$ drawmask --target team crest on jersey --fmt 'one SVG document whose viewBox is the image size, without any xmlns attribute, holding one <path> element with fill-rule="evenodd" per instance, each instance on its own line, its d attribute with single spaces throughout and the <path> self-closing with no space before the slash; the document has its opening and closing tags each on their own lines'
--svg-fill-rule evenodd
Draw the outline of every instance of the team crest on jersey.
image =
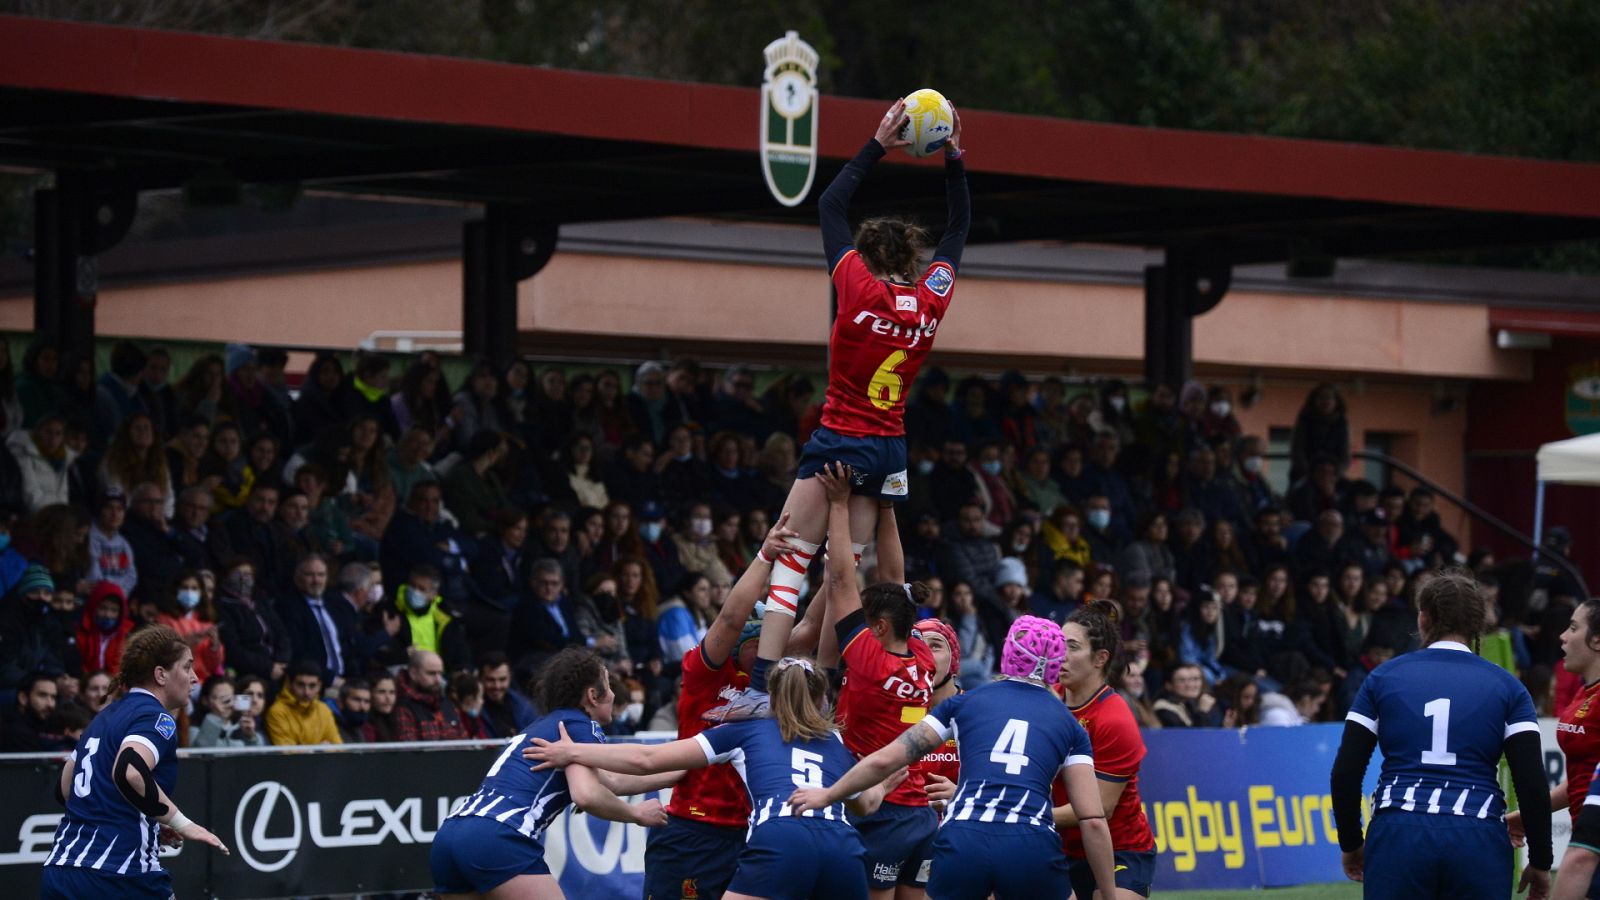
<svg viewBox="0 0 1600 900">
<path fill-rule="evenodd" d="M 1590 699 L 1586 699 L 1585 701 L 1574 714 L 1574 718 L 1582 718 L 1586 717 L 1591 701 Z"/>
<path fill-rule="evenodd" d="M 601 743 L 606 743 L 606 738 L 602 726 L 597 722 L 591 720 L 591 731 L 594 738 Z"/>
<path fill-rule="evenodd" d="M 154 727 L 158 734 L 165 739 L 172 739 L 176 731 L 176 723 L 174 719 L 170 714 L 163 712 L 158 717 Z"/>
<path fill-rule="evenodd" d="M 953 286 L 953 272 L 948 266 L 940 265 L 933 268 L 928 275 L 925 281 L 927 288 L 935 294 L 941 297 L 947 296 Z"/>
<path fill-rule="evenodd" d="M 683 880 L 681 885 L 680 894 L 682 900 L 698 900 L 699 896 L 697 883 L 697 879 L 689 878 Z"/>
</svg>

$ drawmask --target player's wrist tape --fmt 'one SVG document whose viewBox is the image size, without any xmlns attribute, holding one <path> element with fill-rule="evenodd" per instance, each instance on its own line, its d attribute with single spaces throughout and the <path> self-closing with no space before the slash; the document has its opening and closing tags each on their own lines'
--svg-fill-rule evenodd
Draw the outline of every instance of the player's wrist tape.
<svg viewBox="0 0 1600 900">
<path fill-rule="evenodd" d="M 181 831 L 188 826 L 192 824 L 192 820 L 189 819 L 179 810 L 168 823 L 168 827 L 175 831 Z"/>
<path fill-rule="evenodd" d="M 768 556 L 764 549 L 758 550 L 757 558 L 762 562 L 770 565 L 775 562 L 775 558 Z"/>
</svg>

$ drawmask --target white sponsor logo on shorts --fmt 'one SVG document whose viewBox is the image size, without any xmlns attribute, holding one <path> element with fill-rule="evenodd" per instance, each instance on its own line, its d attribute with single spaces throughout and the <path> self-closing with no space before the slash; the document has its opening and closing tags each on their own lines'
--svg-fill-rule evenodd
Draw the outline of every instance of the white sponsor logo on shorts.
<svg viewBox="0 0 1600 900">
<path fill-rule="evenodd" d="M 873 879 L 879 881 L 889 881 L 898 880 L 900 869 L 900 865 L 891 865 L 879 862 L 874 864 Z"/>
<path fill-rule="evenodd" d="M 907 470 L 902 470 L 887 477 L 883 485 L 882 494 L 888 496 L 906 496 L 909 488 Z"/>
</svg>

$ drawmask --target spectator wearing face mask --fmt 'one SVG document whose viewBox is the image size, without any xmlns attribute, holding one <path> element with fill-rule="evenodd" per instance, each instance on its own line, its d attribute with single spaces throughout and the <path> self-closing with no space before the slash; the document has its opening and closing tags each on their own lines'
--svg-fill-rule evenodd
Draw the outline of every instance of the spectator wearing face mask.
<svg viewBox="0 0 1600 900">
<path fill-rule="evenodd" d="M 977 503 L 981 514 L 983 509 L 977 477 L 967 464 L 968 456 L 966 444 L 956 439 L 947 439 L 943 444 L 939 460 L 930 476 L 933 505 L 941 519 L 947 521 L 955 519 L 963 506 L 969 503 Z"/>
<path fill-rule="evenodd" d="M 711 506 L 704 502 L 694 502 L 688 506 L 680 526 L 671 536 L 681 566 L 688 571 L 703 573 L 714 584 L 730 583 L 734 578 L 720 558 L 714 538 Z"/>
<path fill-rule="evenodd" d="M 197 679 L 201 681 L 223 671 L 226 656 L 225 647 L 221 639 L 216 607 L 211 599 L 206 597 L 199 573 L 186 572 L 180 575 L 172 591 L 159 596 L 156 602 L 158 609 L 157 623 L 171 628 L 191 646 L 194 656 L 194 669 Z"/>
<path fill-rule="evenodd" d="M 455 704 L 460 715 L 461 729 L 467 739 L 484 740 L 494 737 L 487 728 L 484 716 L 484 704 L 482 688 L 477 678 L 471 672 L 461 671 L 450 676 L 446 693 L 449 700 Z"/>
<path fill-rule="evenodd" d="M 430 564 L 422 563 L 409 567 L 407 581 L 380 606 L 380 615 L 387 616 L 387 611 L 393 611 L 401 620 L 398 631 L 377 658 L 383 666 L 393 666 L 410 658 L 416 651 L 438 653 L 453 669 L 466 668 L 471 658 L 463 621 L 448 611 L 438 591 L 439 571 Z"/>
<path fill-rule="evenodd" d="M 1113 565 L 1123 542 L 1117 536 L 1116 522 L 1111 500 L 1102 493 L 1096 492 L 1085 501 L 1085 518 L 1083 535 L 1089 544 L 1092 562 Z"/>
<path fill-rule="evenodd" d="M 677 547 L 667 529 L 665 509 L 658 503 L 648 502 L 639 507 L 639 534 L 642 544 L 638 553 L 648 561 L 658 585 L 673 585 L 683 576 L 685 569 L 678 555 Z"/>
<path fill-rule="evenodd" d="M 977 456 L 969 466 L 975 478 L 978 489 L 977 499 L 985 514 L 985 518 L 993 533 L 997 534 L 1014 517 L 1016 502 L 1002 475 L 1004 468 L 1002 443 L 996 441 L 987 441 L 980 447 Z"/>
<path fill-rule="evenodd" d="M 1266 477 L 1265 442 L 1260 436 L 1247 436 L 1238 441 L 1235 455 L 1238 465 L 1236 474 L 1244 486 L 1249 508 L 1258 510 L 1278 504 L 1278 499 Z"/>
<path fill-rule="evenodd" d="M 83 671 L 101 670 L 118 671 L 124 643 L 134 626 L 128 614 L 128 599 L 121 587 L 111 582 L 99 582 L 92 588 L 78 624 L 76 642 Z"/>
<path fill-rule="evenodd" d="M 336 713 L 336 720 L 342 741 L 347 744 L 372 743 L 376 741 L 374 727 L 369 721 L 372 704 L 372 686 L 365 678 L 355 677 L 346 680 L 340 688 Z"/>
<path fill-rule="evenodd" d="M 71 628 L 53 615 L 51 602 L 56 588 L 48 571 L 35 563 L 27 568 L 12 594 L 0 608 L 0 673 L 0 689 L 18 686 L 29 674 L 42 672 L 54 677 L 63 672 L 78 674 L 81 667 Z"/>
<path fill-rule="evenodd" d="M 219 628 L 230 664 L 241 677 L 254 676 L 270 683 L 280 681 L 293 652 L 284 626 L 269 602 L 256 602 L 254 568 L 247 558 L 236 558 L 226 567 L 218 586 Z"/>
</svg>

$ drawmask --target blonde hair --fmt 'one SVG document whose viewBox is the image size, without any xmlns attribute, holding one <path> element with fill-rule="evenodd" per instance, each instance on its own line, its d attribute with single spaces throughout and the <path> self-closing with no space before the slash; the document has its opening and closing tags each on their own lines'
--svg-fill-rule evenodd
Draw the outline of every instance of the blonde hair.
<svg viewBox="0 0 1600 900">
<path fill-rule="evenodd" d="M 826 676 L 807 659 L 789 657 L 779 662 L 768 679 L 773 715 L 778 725 L 782 739 L 787 743 L 802 738 L 809 740 L 825 738 L 833 732 L 833 723 L 821 712 L 827 688 Z"/>
</svg>

